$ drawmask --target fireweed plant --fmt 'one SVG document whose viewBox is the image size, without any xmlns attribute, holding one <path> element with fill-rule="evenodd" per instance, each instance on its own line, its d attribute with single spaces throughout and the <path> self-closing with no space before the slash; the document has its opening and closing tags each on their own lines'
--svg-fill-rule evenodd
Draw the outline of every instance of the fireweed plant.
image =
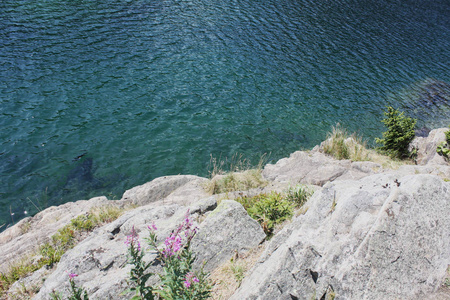
<svg viewBox="0 0 450 300">
<path fill-rule="evenodd" d="M 69 300 L 89 300 L 89 298 L 86 291 L 82 288 L 77 287 L 76 283 L 75 285 L 74 277 L 78 276 L 77 274 L 71 273 L 69 275 L 69 279 L 71 287 L 71 291 L 72 295 L 69 298 Z"/>
<path fill-rule="evenodd" d="M 211 286 L 207 279 L 207 274 L 202 269 L 197 272 L 193 272 L 193 265 L 195 256 L 190 249 L 191 242 L 197 231 L 197 227 L 194 226 L 187 211 L 184 220 L 170 236 L 166 238 L 162 247 L 158 249 L 157 240 L 157 228 L 154 223 L 148 226 L 149 234 L 149 238 L 146 239 L 151 249 L 157 252 L 157 258 L 161 263 L 163 270 L 162 274 L 158 274 L 161 282 L 156 286 L 147 286 L 146 281 L 155 274 L 147 271 L 152 262 L 146 263 L 143 260 L 144 252 L 140 244 L 138 236 L 133 226 L 131 234 L 127 237 L 126 244 L 128 248 L 129 262 L 133 267 L 130 272 L 130 278 L 134 285 L 124 292 L 136 292 L 131 300 L 146 299 L 207 299 L 211 293 Z"/>
<path fill-rule="evenodd" d="M 83 288 L 79 288 L 76 284 L 74 280 L 74 278 L 78 276 L 77 274 L 73 273 L 69 273 L 70 291 L 71 295 L 69 296 L 68 300 L 89 300 L 88 294 L 87 293 Z M 53 291 L 50 296 L 52 300 L 62 300 L 62 297 L 55 292 Z"/>
</svg>

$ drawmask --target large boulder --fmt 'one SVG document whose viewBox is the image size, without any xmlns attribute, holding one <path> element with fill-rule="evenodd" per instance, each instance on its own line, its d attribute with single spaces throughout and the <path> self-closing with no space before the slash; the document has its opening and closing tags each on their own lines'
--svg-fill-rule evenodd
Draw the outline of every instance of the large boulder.
<svg viewBox="0 0 450 300">
<path fill-rule="evenodd" d="M 435 129 L 430 132 L 427 137 L 415 137 L 409 146 L 409 150 L 417 149 L 417 156 L 416 161 L 418 165 L 425 165 L 429 164 L 442 165 L 446 165 L 447 163 L 443 157 L 436 152 L 437 148 L 440 143 L 445 141 L 445 132 L 449 130 L 448 128 L 438 128 L 440 129 Z"/>
<path fill-rule="evenodd" d="M 188 208 L 175 204 L 154 206 L 150 205 L 139 207 L 126 213 L 113 222 L 95 230 L 89 236 L 63 255 L 55 270 L 46 279 L 43 286 L 34 299 L 51 299 L 50 295 L 54 290 L 65 297 L 69 295 L 69 288 L 68 273 L 75 273 L 79 275 L 76 279 L 77 284 L 87 291 L 91 299 L 129 299 L 129 295 L 120 295 L 127 287 L 131 265 L 127 264 L 127 247 L 125 243 L 126 236 L 131 234 L 133 227 L 138 234 L 143 248 L 147 250 L 145 258 L 147 262 L 155 260 L 157 255 L 149 249 L 143 239 L 148 236 L 147 226 L 153 223 L 157 226 L 158 241 L 162 243 L 167 236 L 183 221 Z M 201 206 L 197 205 L 192 211 L 192 218 L 196 217 Z M 154 264 L 150 271 L 158 270 L 158 265 Z M 215 207 L 210 205 L 205 207 Z"/>
<path fill-rule="evenodd" d="M 265 239 L 266 235 L 258 222 L 251 218 L 241 204 L 232 200 L 223 200 L 217 208 L 209 214 L 205 220 L 200 225 L 199 233 L 193 241 L 192 249 L 198 254 L 198 259 L 205 263 L 205 271 L 212 271 L 235 255 L 243 254 L 256 247 Z"/>
<path fill-rule="evenodd" d="M 349 160 L 336 160 L 330 156 L 314 150 L 310 152 L 298 151 L 293 153 L 287 158 L 280 159 L 276 164 L 267 164 L 262 173 L 263 177 L 267 180 L 272 181 L 308 184 L 323 186 L 325 183 L 339 179 L 357 179 L 380 172 L 383 168 L 379 164 L 367 161 L 363 162 L 352 162 Z"/>
<path fill-rule="evenodd" d="M 112 204 L 106 197 L 98 197 L 88 200 L 83 200 L 68 203 L 58 206 L 52 206 L 40 212 L 33 217 L 29 217 L 22 220 L 17 224 L 7 229 L 0 234 L 0 261 L 0 272 L 6 271 L 10 264 L 17 259 L 32 253 L 42 244 L 49 240 L 51 236 L 55 234 L 60 229 L 69 223 L 74 218 L 89 211 L 91 208 L 104 206 Z"/>
<path fill-rule="evenodd" d="M 95 230 L 87 238 L 63 255 L 55 270 L 49 275 L 41 289 L 34 299 L 51 299 L 51 293 L 55 291 L 65 297 L 69 295 L 69 288 L 68 273 L 77 273 L 76 284 L 83 287 L 88 293 L 91 299 L 129 299 L 130 295 L 120 295 L 128 286 L 129 274 L 131 267 L 127 262 L 127 248 L 124 242 L 134 227 L 140 237 L 142 246 L 146 249 L 145 261 L 153 262 L 149 272 L 161 272 L 161 266 L 156 260 L 156 253 L 150 250 L 141 239 L 148 237 L 147 226 L 153 223 L 157 226 L 158 243 L 162 243 L 183 221 L 188 210 L 190 217 L 199 228 L 197 236 L 192 240 L 192 249 L 197 257 L 196 268 L 200 268 L 205 263 L 205 270 L 210 271 L 232 258 L 236 251 L 242 253 L 258 245 L 266 237 L 258 223 L 249 217 L 242 206 L 234 201 L 224 200 L 216 210 L 217 202 L 214 196 L 200 200 L 189 206 L 185 206 L 178 204 L 163 204 L 142 206 L 126 213 L 113 222 Z M 153 284 L 157 282 L 157 276 L 153 276 L 147 284 Z M 200 224 L 195 220 L 203 220 Z"/>
<path fill-rule="evenodd" d="M 208 179 L 190 175 L 177 175 L 175 176 L 167 176 L 158 178 L 143 185 L 135 187 L 125 192 L 121 200 L 109 200 L 105 197 L 98 197 L 87 200 L 81 200 L 74 202 L 70 202 L 63 205 L 50 207 L 32 217 L 26 218 L 22 220 L 17 224 L 0 233 L 0 272 L 6 271 L 10 263 L 16 259 L 34 253 L 40 245 L 46 242 L 61 228 L 70 223 L 71 219 L 86 213 L 93 207 L 100 207 L 111 205 L 123 207 L 130 204 L 140 206 L 151 203 L 155 206 L 160 205 L 172 204 L 189 205 L 209 196 L 203 188 L 203 183 Z"/>
<path fill-rule="evenodd" d="M 182 187 L 190 183 L 187 190 L 193 191 L 197 194 L 201 193 L 202 190 L 204 194 L 194 200 L 207 196 L 200 184 L 208 179 L 191 175 L 175 175 L 173 176 L 166 176 L 157 178 L 152 181 L 128 190 L 123 194 L 122 201 L 128 201 L 135 205 L 141 206 L 164 199 Z M 190 199 L 186 193 L 184 193 L 184 199 Z"/>
<path fill-rule="evenodd" d="M 411 175 L 399 177 L 394 174 L 377 174 L 358 180 L 337 181 L 328 183 L 308 201 L 306 214 L 299 216 L 272 239 L 258 263 L 244 280 L 240 288 L 231 298 L 236 300 L 247 299 L 423 299 L 437 291 L 446 275 L 447 268 L 450 263 L 450 216 L 450 184 L 443 181 L 438 176 L 426 175 Z"/>
</svg>

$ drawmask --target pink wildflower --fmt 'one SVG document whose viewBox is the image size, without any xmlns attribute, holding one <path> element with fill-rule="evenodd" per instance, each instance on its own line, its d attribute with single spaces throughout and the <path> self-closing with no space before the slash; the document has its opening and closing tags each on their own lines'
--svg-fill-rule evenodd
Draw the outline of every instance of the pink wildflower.
<svg viewBox="0 0 450 300">
<path fill-rule="evenodd" d="M 77 274 L 73 273 L 69 273 L 68 275 L 70 279 L 74 279 L 72 278 L 79 276 Z"/>
<path fill-rule="evenodd" d="M 150 231 L 156 231 L 157 229 L 157 228 L 154 222 L 152 222 L 152 224 L 148 226 L 147 226 Z"/>
<path fill-rule="evenodd" d="M 196 278 L 192 272 L 188 272 L 190 273 L 187 273 L 184 281 L 184 284 L 186 288 L 190 288 L 191 285 L 199 282 L 199 279 L 197 277 Z"/>
<path fill-rule="evenodd" d="M 186 244 L 193 238 L 197 231 L 197 228 L 192 228 L 193 224 L 189 217 L 189 209 L 185 216 L 184 220 L 170 236 L 166 238 L 164 243 L 165 247 L 162 251 L 165 258 L 176 255 L 179 251 L 183 249 Z"/>
<path fill-rule="evenodd" d="M 126 237 L 126 239 L 125 244 L 129 247 L 136 247 L 139 252 L 141 249 L 140 243 L 138 237 L 138 235 L 135 230 L 133 225 L 132 229 L 131 234 Z"/>
<path fill-rule="evenodd" d="M 190 287 L 191 283 L 187 280 L 185 280 L 184 283 L 185 287 L 188 288 Z"/>
</svg>

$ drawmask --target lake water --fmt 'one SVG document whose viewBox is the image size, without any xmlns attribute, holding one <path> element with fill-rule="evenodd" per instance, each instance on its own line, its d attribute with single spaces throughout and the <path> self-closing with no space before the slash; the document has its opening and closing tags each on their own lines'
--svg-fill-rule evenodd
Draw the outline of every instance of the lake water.
<svg viewBox="0 0 450 300">
<path fill-rule="evenodd" d="M 51 0 L 33 1 L 1 0 L 0 8 L 0 226 L 22 218 L 48 206 L 100 195 L 118 199 L 125 190 L 163 175 L 192 174 L 207 176 L 210 157 L 229 158 L 238 152 L 255 164 L 263 153 L 270 153 L 269 160 L 274 161 L 296 150 L 310 148 L 324 139 L 331 126 L 339 122 L 349 130 L 358 132 L 370 141 L 381 134 L 383 128 L 380 122 L 385 105 L 392 105 L 419 119 L 419 126 L 447 126 L 450 120 L 446 83 L 450 83 L 450 0 L 401 1 L 331 0 L 324 1 L 288 0 L 232 0 L 228 1 L 186 0 L 119 1 L 115 0 Z M 423 101 L 422 88 L 434 80 L 441 81 L 444 91 L 437 101 Z"/>
</svg>

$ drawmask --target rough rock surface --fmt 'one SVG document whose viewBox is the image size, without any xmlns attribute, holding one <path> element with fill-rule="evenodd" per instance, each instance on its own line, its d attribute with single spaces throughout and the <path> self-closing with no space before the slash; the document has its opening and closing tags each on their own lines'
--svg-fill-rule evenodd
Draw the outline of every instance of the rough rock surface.
<svg viewBox="0 0 450 300">
<path fill-rule="evenodd" d="M 127 279 L 131 266 L 127 264 L 127 249 L 124 242 L 134 226 L 141 239 L 147 236 L 146 226 L 154 222 L 159 229 L 158 235 L 163 236 L 168 235 L 183 219 L 184 213 L 177 204 L 166 206 L 143 206 L 126 213 L 113 222 L 95 230 L 84 240 L 63 255 L 54 272 L 48 277 L 40 291 L 33 299 L 51 299 L 50 295 L 54 290 L 67 297 L 69 288 L 68 273 L 75 273 L 79 275 L 76 279 L 77 285 L 83 287 L 88 293 L 92 299 L 126 299 L 126 296 L 117 296 L 127 288 Z M 155 259 L 155 254 L 149 253 L 147 260 Z"/>
<path fill-rule="evenodd" d="M 208 180 L 197 176 L 189 175 L 175 175 L 173 176 L 166 176 L 157 178 L 152 181 L 139 186 L 137 186 L 125 192 L 121 200 L 130 201 L 132 204 L 141 206 L 160 200 L 162 200 L 168 196 L 179 188 L 184 186 L 188 183 L 194 181 L 198 186 L 203 181 Z M 197 191 L 199 190 L 194 188 L 195 190 Z"/>
<path fill-rule="evenodd" d="M 433 175 L 411 175 L 399 178 L 392 174 L 378 174 L 358 180 L 337 181 L 327 184 L 309 200 L 307 213 L 298 217 L 273 238 L 259 262 L 231 299 L 326 299 L 334 294 L 337 299 L 420 299 L 437 290 L 446 274 L 447 267 L 450 263 L 450 216 L 450 184 Z"/>
<path fill-rule="evenodd" d="M 232 200 L 223 200 L 217 208 L 207 216 L 207 217 L 201 224 L 199 233 L 193 241 L 192 249 L 203 262 L 206 262 L 205 271 L 210 272 L 221 264 L 237 254 L 243 254 L 256 247 L 264 240 L 266 236 L 260 225 L 253 219 L 249 216 L 241 204 Z"/>
<path fill-rule="evenodd" d="M 327 182 L 339 179 L 357 179 L 380 172 L 382 169 L 381 165 L 371 162 L 352 162 L 349 160 L 336 160 L 329 156 L 318 151 L 305 152 L 303 151 L 298 151 L 291 154 L 289 158 L 280 159 L 276 164 L 269 164 L 265 166 L 262 175 L 266 180 L 273 181 L 289 182 L 293 184 L 299 183 L 323 186 Z"/>
<path fill-rule="evenodd" d="M 143 185 L 127 190 L 121 200 L 114 201 L 109 200 L 105 197 L 98 197 L 87 200 L 82 200 L 68 203 L 55 207 L 48 208 L 33 217 L 23 219 L 15 226 L 9 228 L 0 234 L 0 253 L 4 253 L 0 258 L 0 271 L 4 271 L 15 258 L 30 253 L 46 241 L 60 229 L 71 222 L 69 221 L 77 216 L 87 212 L 92 208 L 108 205 L 123 206 L 131 203 L 135 205 L 144 205 L 150 203 L 157 205 L 162 205 L 172 203 L 179 203 L 184 205 L 188 205 L 208 196 L 201 184 L 207 179 L 195 176 L 178 175 L 172 176 L 161 177 Z"/>
<path fill-rule="evenodd" d="M 89 294 L 91 299 L 129 299 L 129 295 L 119 296 L 127 287 L 128 275 L 131 267 L 127 263 L 127 249 L 124 243 L 126 236 L 130 234 L 133 226 L 141 238 L 148 236 L 147 226 L 153 222 L 157 228 L 158 237 L 160 243 L 183 221 L 188 208 L 193 219 L 217 206 L 214 196 L 202 200 L 189 207 L 176 204 L 161 205 L 159 206 L 147 205 L 128 212 L 112 223 L 96 230 L 87 238 L 63 256 L 56 269 L 48 278 L 35 299 L 50 299 L 49 294 L 54 290 L 66 295 L 68 290 L 68 271 L 79 275 L 76 279 L 78 285 L 82 286 Z M 193 248 L 198 258 L 197 267 L 199 267 L 206 261 L 205 270 L 212 270 L 231 258 L 235 252 L 248 250 L 257 245 L 264 239 L 265 235 L 260 226 L 248 216 L 242 206 L 237 202 L 224 200 L 220 206 L 208 214 L 207 218 L 199 225 L 199 232 L 193 241 Z M 156 261 L 151 271 L 157 271 L 159 267 L 156 258 L 156 254 L 147 249 L 146 261 Z"/>
<path fill-rule="evenodd" d="M 111 204 L 106 197 L 97 197 L 89 200 L 82 200 L 75 202 L 66 203 L 57 207 L 50 207 L 32 217 L 25 218 L 15 225 L 7 229 L 0 234 L 0 261 L 0 272 L 4 272 L 8 265 L 17 258 L 30 253 L 46 241 L 61 228 L 70 222 L 75 217 L 88 211 L 93 207 Z"/>
<path fill-rule="evenodd" d="M 415 137 L 411 143 L 409 147 L 410 150 L 417 149 L 417 164 L 421 165 L 432 164 L 439 165 L 446 164 L 445 159 L 436 152 L 437 147 L 440 143 L 445 141 L 445 132 L 449 130 L 448 128 L 442 128 L 438 129 L 435 129 L 430 132 L 427 137 Z"/>
<path fill-rule="evenodd" d="M 316 192 L 306 205 L 307 213 L 299 216 L 272 238 L 259 261 L 231 299 L 358 299 L 450 299 L 450 288 L 439 288 L 446 275 L 446 270 L 450 263 L 450 217 L 450 183 L 442 181 L 450 179 L 450 166 L 435 153 L 436 147 L 443 138 L 444 129 L 430 132 L 429 137 L 415 140 L 418 151 L 418 165 L 404 165 L 395 170 L 383 169 L 381 165 L 371 162 L 338 161 L 320 152 L 318 147 L 308 152 L 296 152 L 274 164 L 267 165 L 263 171 L 264 178 L 270 182 L 264 187 L 210 196 L 204 190 L 205 178 L 187 175 L 165 176 L 126 191 L 121 200 L 113 201 L 100 197 L 49 208 L 31 218 L 25 219 L 0 234 L 0 271 L 4 270 L 12 259 L 28 253 L 44 242 L 72 219 L 95 206 L 133 204 L 138 206 L 111 223 L 97 229 L 64 255 L 56 267 L 50 270 L 42 269 L 14 284 L 10 291 L 21 288 L 21 284 L 40 286 L 44 276 L 45 283 L 34 299 L 49 299 L 53 290 L 68 294 L 68 272 L 77 272 L 76 283 L 88 291 L 91 299 L 129 299 L 118 295 L 127 288 L 128 273 L 131 267 L 127 263 L 127 251 L 124 241 L 134 225 L 141 237 L 147 237 L 147 225 L 154 221 L 158 229 L 159 242 L 169 235 L 183 219 L 188 208 L 192 218 L 198 221 L 199 233 L 193 241 L 193 248 L 198 257 L 197 268 L 206 260 L 206 270 L 211 271 L 235 255 L 243 254 L 264 240 L 264 234 L 258 224 L 248 216 L 239 203 L 224 199 L 216 209 L 217 200 L 282 190 L 298 183 L 314 185 Z M 144 258 L 150 262 L 155 259 L 155 253 L 149 252 Z M 161 267 L 156 263 L 151 267 L 155 270 Z"/>
</svg>

